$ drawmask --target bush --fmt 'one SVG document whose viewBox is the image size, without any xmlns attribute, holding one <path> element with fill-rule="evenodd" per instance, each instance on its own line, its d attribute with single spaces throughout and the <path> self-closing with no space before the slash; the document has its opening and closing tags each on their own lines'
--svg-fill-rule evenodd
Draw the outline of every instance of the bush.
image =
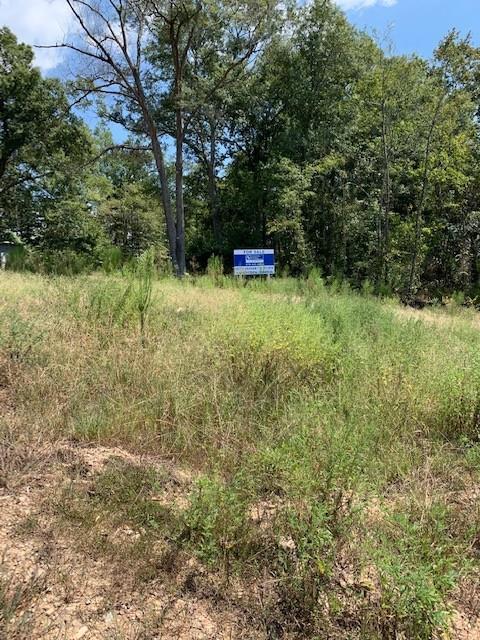
<svg viewBox="0 0 480 640">
<path fill-rule="evenodd" d="M 96 255 L 96 259 L 99 265 L 106 274 L 111 274 L 120 270 L 123 265 L 124 259 L 122 251 L 119 247 L 107 244 L 97 247 L 95 254 Z"/>
<path fill-rule="evenodd" d="M 19 272 L 31 270 L 32 264 L 32 256 L 30 251 L 23 245 L 19 245 L 14 248 L 7 256 L 6 269 Z"/>
<path fill-rule="evenodd" d="M 184 515 L 185 528 L 185 534 L 192 547 L 202 560 L 210 564 L 220 560 L 225 566 L 229 566 L 232 560 L 236 560 L 247 553 L 251 542 L 250 531 L 247 520 L 245 500 L 232 488 L 227 487 L 218 479 L 204 478 L 198 482 L 190 500 L 190 504 Z"/>
<path fill-rule="evenodd" d="M 212 281 L 215 285 L 220 286 L 223 284 L 223 276 L 224 272 L 223 257 L 219 256 L 212 255 L 208 260 L 207 269 L 207 275 Z"/>
<path fill-rule="evenodd" d="M 412 514 L 403 512 L 387 513 L 379 532 L 379 539 L 375 541 L 375 548 L 371 553 L 376 559 L 381 585 L 381 606 L 390 638 L 401 632 L 407 637 L 429 640 L 440 629 L 445 629 L 449 618 L 449 608 L 447 604 L 447 595 L 454 587 L 462 560 L 453 546 L 446 527 L 447 512 L 443 504 L 433 504 L 429 509 L 421 514 L 421 519 Z"/>
</svg>

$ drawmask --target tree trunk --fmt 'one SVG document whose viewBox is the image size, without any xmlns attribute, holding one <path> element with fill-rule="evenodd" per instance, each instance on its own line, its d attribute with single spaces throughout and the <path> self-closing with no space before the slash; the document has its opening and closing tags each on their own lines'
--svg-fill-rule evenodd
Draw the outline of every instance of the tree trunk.
<svg viewBox="0 0 480 640">
<path fill-rule="evenodd" d="M 425 150 L 423 171 L 422 188 L 415 215 L 415 227 L 414 242 L 407 293 L 410 298 L 412 295 L 417 267 L 419 248 L 422 234 L 421 229 L 421 222 L 423 214 L 426 194 L 429 176 L 429 165 L 432 141 L 434 132 L 446 94 L 442 94 L 437 104 L 428 133 Z"/>
<path fill-rule="evenodd" d="M 471 233 L 470 236 L 471 253 L 470 256 L 471 260 L 470 275 L 471 273 L 470 281 L 470 285 L 476 288 L 479 284 L 479 267 L 478 269 L 479 254 L 478 237 L 476 233 Z"/>
<path fill-rule="evenodd" d="M 176 30 L 172 20 L 169 30 L 174 73 L 175 134 L 176 143 L 175 182 L 176 204 L 176 241 L 177 267 L 177 276 L 181 278 L 185 275 L 186 269 L 185 244 L 185 226 L 183 185 L 184 185 L 183 171 L 184 149 L 183 151 L 185 132 L 183 106 L 183 68 L 182 57 L 179 49 L 180 27 Z"/>
<path fill-rule="evenodd" d="M 159 142 L 157 128 L 149 109 L 147 103 L 139 77 L 135 77 L 139 100 L 145 125 L 146 132 L 150 139 L 153 154 L 160 182 L 162 203 L 164 211 L 170 255 L 173 268 L 176 273 L 179 271 L 176 238 L 176 227 L 173 212 L 163 151 Z"/>
<path fill-rule="evenodd" d="M 0 156 L 0 179 L 2 178 L 6 171 L 8 160 L 7 156 Z"/>
<path fill-rule="evenodd" d="M 178 266 L 178 277 L 184 277 L 186 270 L 185 241 L 185 226 L 184 207 L 183 184 L 183 156 L 184 134 L 183 109 L 179 104 L 176 109 L 176 247 Z M 181 96 L 181 88 L 177 97 Z"/>
<path fill-rule="evenodd" d="M 390 240 L 390 224 L 389 220 L 391 204 L 391 186 L 390 163 L 390 157 L 388 143 L 388 123 L 385 99 L 382 102 L 382 139 L 384 170 L 384 179 L 382 205 L 383 211 L 383 220 L 381 226 L 381 243 L 380 280 L 386 283 L 388 280 L 388 259 Z"/>
<path fill-rule="evenodd" d="M 214 171 L 214 167 L 209 163 L 208 170 L 208 190 L 211 212 L 215 247 L 217 251 L 221 248 L 222 240 L 221 222 L 219 215 L 217 199 L 217 194 L 216 177 Z"/>
<path fill-rule="evenodd" d="M 168 179 L 164 162 L 163 151 L 158 140 L 158 136 L 155 124 L 152 121 L 148 128 L 152 146 L 153 153 L 160 181 L 162 202 L 164 210 L 170 254 L 174 270 L 177 274 L 179 270 L 179 264 L 176 239 L 177 232 L 175 222 L 173 215 L 171 199 L 169 190 Z"/>
<path fill-rule="evenodd" d="M 222 245 L 222 235 L 221 222 L 218 207 L 218 196 L 216 178 L 216 126 L 215 117 L 210 120 L 210 146 L 208 164 L 208 192 L 210 204 L 212 220 L 214 239 L 215 248 L 218 252 Z"/>
</svg>

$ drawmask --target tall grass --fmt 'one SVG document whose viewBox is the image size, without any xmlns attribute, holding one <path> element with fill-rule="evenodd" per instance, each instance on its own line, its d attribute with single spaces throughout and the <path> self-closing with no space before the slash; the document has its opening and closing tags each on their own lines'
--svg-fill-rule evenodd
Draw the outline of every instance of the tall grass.
<svg viewBox="0 0 480 640">
<path fill-rule="evenodd" d="M 480 430 L 480 339 L 474 316 L 434 314 L 427 322 L 394 306 L 338 287 L 327 289 L 315 273 L 307 280 L 232 282 L 216 271 L 213 278 L 205 278 L 183 283 L 166 280 L 154 282 L 147 263 L 135 282 L 119 276 L 45 280 L 34 276 L 2 275 L 0 306 L 0 350 L 3 365 L 2 386 L 12 403 L 17 438 L 38 437 L 120 445 L 128 449 L 170 457 L 192 466 L 202 477 L 183 515 L 183 544 L 207 562 L 252 576 L 270 572 L 277 593 L 266 613 L 286 631 L 308 637 L 349 627 L 352 637 L 379 638 L 390 637 L 427 638 L 447 623 L 455 583 L 477 563 L 476 533 L 480 518 L 465 496 L 480 474 L 477 451 Z M 2 418 L 4 446 L 12 448 L 12 422 Z M 252 509 L 270 504 L 269 518 L 252 518 Z M 341 587 L 349 571 L 348 588 Z"/>
</svg>

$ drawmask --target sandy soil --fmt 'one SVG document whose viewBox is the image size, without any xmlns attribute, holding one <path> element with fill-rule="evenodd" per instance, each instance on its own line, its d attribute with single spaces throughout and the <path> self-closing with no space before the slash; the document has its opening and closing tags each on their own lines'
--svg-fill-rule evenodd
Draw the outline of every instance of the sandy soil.
<svg viewBox="0 0 480 640">
<path fill-rule="evenodd" d="M 7 624 L 0 622 L 0 639 L 91 640 L 187 640 L 215 640 L 262 637 L 249 624 L 247 614 L 224 601 L 217 602 L 215 597 L 191 587 L 197 577 L 201 584 L 202 568 L 192 559 L 188 559 L 168 586 L 160 580 L 151 582 L 141 591 L 120 579 L 117 571 L 104 560 L 95 560 L 75 549 L 75 541 L 52 528 L 51 517 L 44 508 L 45 499 L 65 478 L 71 459 L 84 466 L 87 474 L 98 471 L 105 462 L 114 456 L 134 461 L 134 457 L 122 450 L 99 447 L 78 450 L 61 449 L 60 459 L 70 461 L 65 464 L 58 461 L 42 471 L 23 480 L 20 486 L 0 488 L 0 577 L 7 586 L 6 601 L 17 603 L 14 614 Z M 188 482 L 188 474 L 170 468 L 174 481 L 166 490 L 171 494 L 161 499 L 181 500 L 182 483 Z M 28 527 L 35 520 L 35 532 L 30 534 Z M 118 535 L 136 535 L 127 529 Z"/>
</svg>

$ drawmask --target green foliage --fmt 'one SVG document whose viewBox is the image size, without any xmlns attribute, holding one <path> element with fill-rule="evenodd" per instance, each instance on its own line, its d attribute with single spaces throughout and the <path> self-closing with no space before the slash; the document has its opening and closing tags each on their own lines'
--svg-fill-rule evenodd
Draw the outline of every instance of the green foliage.
<svg viewBox="0 0 480 640">
<path fill-rule="evenodd" d="M 465 438 L 464 440 L 465 452 L 465 456 L 466 462 L 468 467 L 474 471 L 480 472 L 480 445 Z"/>
<path fill-rule="evenodd" d="M 77 252 L 71 248 L 61 249 L 46 249 L 42 250 L 23 247 L 16 250 L 11 253 L 7 262 L 7 268 L 12 271 L 28 272 L 53 275 L 59 275 L 72 276 L 92 272 L 98 264 L 98 260 L 95 256 Z"/>
<path fill-rule="evenodd" d="M 294 508 L 287 508 L 279 516 L 276 522 L 279 548 L 275 563 L 275 572 L 280 580 L 282 596 L 288 604 L 289 609 L 296 612 L 306 629 L 315 613 L 319 595 L 327 585 L 333 569 L 335 556 L 335 537 L 332 531 L 332 525 L 327 507 L 321 503 L 311 503 Z"/>
<path fill-rule="evenodd" d="M 39 243 L 40 248 L 45 252 L 71 252 L 80 255 L 91 256 L 101 234 L 101 228 L 86 206 L 76 198 L 57 201 L 46 213 L 44 223 L 46 228 Z"/>
<path fill-rule="evenodd" d="M 152 19 L 157 27 L 145 41 L 139 80 L 151 106 L 151 120 L 163 136 L 177 135 L 173 117 L 178 106 L 190 124 L 180 136 L 189 160 L 179 172 L 171 165 L 160 171 L 161 190 L 153 177 L 159 167 L 135 137 L 127 141 L 123 151 L 117 150 L 110 131 L 99 128 L 92 138 L 67 107 L 64 89 L 58 81 L 43 79 L 32 65 L 33 52 L 5 28 L 0 37 L 4 73 L 1 88 L 6 97 L 0 117 L 4 124 L 0 145 L 0 184 L 1 232 L 18 231 L 24 240 L 49 256 L 17 263 L 19 267 L 67 274 L 103 266 L 108 271 L 120 267 L 120 257 L 107 249 L 110 244 L 121 251 L 123 263 L 155 246 L 165 264 L 183 233 L 170 228 L 168 244 L 162 220 L 168 212 L 174 180 L 184 193 L 187 212 L 186 238 L 191 270 L 219 271 L 207 261 L 212 254 L 223 260 L 226 273 L 231 267 L 232 250 L 240 246 L 272 246 L 276 250 L 279 270 L 298 276 L 318 267 L 326 279 L 350 282 L 358 288 L 368 281 L 371 294 L 400 295 L 412 303 L 416 294 L 437 299 L 456 292 L 474 300 L 479 286 L 479 155 L 477 70 L 480 54 L 469 38 L 452 31 L 440 44 L 432 61 L 393 54 L 387 42 L 381 45 L 355 29 L 335 4 L 318 0 L 301 6 L 295 2 L 286 13 L 277 2 L 263 12 L 264 2 L 226 3 L 215 0 L 190 13 L 188 2 L 170 19 L 179 23 L 178 46 L 189 49 L 180 68 L 172 58 L 172 31 L 158 12 Z M 136 131 L 143 111 L 134 94 L 112 107 L 100 103 L 101 115 Z M 254 44 L 238 34 L 243 30 L 263 45 L 254 65 L 248 64 Z M 218 272 L 212 277 L 217 285 L 224 281 Z M 193 37 L 182 38 L 188 23 Z"/>
<path fill-rule="evenodd" d="M 183 517 L 186 529 L 185 534 L 195 550 L 204 561 L 210 563 L 218 561 L 228 564 L 232 558 L 238 559 L 240 555 L 244 555 L 250 537 L 246 511 L 246 503 L 238 493 L 232 488 L 226 487 L 221 480 L 213 478 L 204 478 L 197 483 L 197 487 L 193 492 L 189 506 Z"/>
<path fill-rule="evenodd" d="M 67 99 L 63 86 L 58 80 L 42 78 L 38 69 L 33 66 L 33 51 L 29 46 L 18 43 L 13 33 L 3 27 L 0 31 L 0 94 L 2 98 L 0 109 L 0 213 L 0 232 L 16 231 L 29 243 L 35 235 L 42 233 L 41 211 L 53 201 L 60 201 L 71 188 L 78 176 L 80 166 L 88 156 L 90 149 L 90 141 L 86 128 L 68 107 Z"/>
<path fill-rule="evenodd" d="M 140 183 L 127 183 L 117 187 L 115 195 L 102 203 L 100 213 L 105 230 L 113 245 L 119 248 L 125 257 L 130 257 L 138 255 L 153 245 L 161 244 L 163 237 L 161 222 L 161 213 L 158 198 L 146 192 L 144 186 Z"/>
<path fill-rule="evenodd" d="M 457 578 L 461 559 L 450 538 L 447 526 L 447 514 L 443 504 L 434 504 L 427 513 L 419 514 L 421 518 L 404 513 L 396 513 L 387 515 L 373 553 L 376 556 L 382 591 L 382 608 L 391 612 L 391 634 L 396 629 L 411 637 L 428 640 L 438 630 L 444 628 L 448 621 L 450 612 L 446 599 L 447 594 L 451 592 Z"/>
<path fill-rule="evenodd" d="M 89 282 L 85 281 L 85 285 L 82 291 L 66 286 L 62 292 L 70 313 L 79 321 L 87 321 L 93 325 L 103 325 L 110 328 L 117 326 L 126 326 L 136 317 L 137 309 L 132 291 L 133 287 L 132 282 L 119 279 L 105 280 L 101 279 Z"/>
<path fill-rule="evenodd" d="M 6 267 L 8 270 L 17 271 L 25 271 L 30 269 L 32 262 L 31 258 L 32 258 L 31 252 L 27 248 L 22 245 L 17 246 L 9 254 L 7 258 Z"/>
<path fill-rule="evenodd" d="M 267 232 L 271 236 L 276 247 L 280 264 L 288 264 L 293 271 L 297 274 L 308 270 L 311 260 L 309 253 L 302 217 L 302 210 L 308 198 L 312 196 L 311 185 L 314 171 L 309 167 L 301 168 L 286 158 L 280 158 L 268 168 L 269 173 L 268 182 L 271 192 L 270 201 L 268 205 L 269 213 L 268 217 Z"/>
<path fill-rule="evenodd" d="M 374 293 L 401 293 L 410 298 L 418 290 L 432 296 L 455 289 L 474 292 L 478 278 L 478 157 L 479 141 L 475 118 L 478 102 L 473 70 L 478 66 L 479 52 L 468 39 L 453 31 L 441 44 L 432 65 L 417 57 L 395 56 L 355 30 L 331 3 L 313 2 L 289 19 L 289 36 L 275 39 L 266 49 L 249 81 L 233 91 L 225 113 L 234 133 L 232 161 L 225 164 L 225 177 L 218 181 L 218 207 L 222 214 L 223 247 L 226 259 L 237 246 L 260 246 L 268 243 L 276 248 L 280 267 L 296 274 L 306 273 L 313 264 L 327 277 L 347 278 L 357 286 L 369 279 Z M 198 176 L 190 187 L 191 208 L 199 210 L 196 222 L 209 234 L 210 219 L 204 214 L 205 196 Z"/>
<path fill-rule="evenodd" d="M 111 274 L 120 270 L 123 265 L 124 260 L 121 248 L 108 244 L 107 244 L 96 247 L 96 257 L 103 271 L 107 274 Z"/>
<path fill-rule="evenodd" d="M 144 345 L 146 340 L 146 323 L 152 300 L 153 283 L 156 275 L 155 256 L 153 249 L 149 249 L 125 267 L 125 276 L 108 279 L 98 278 L 91 280 L 84 280 L 84 288 L 81 292 L 65 283 L 64 293 L 69 309 L 73 316 L 80 321 L 85 319 L 92 324 L 102 325 L 111 329 L 117 326 L 127 326 L 138 318 L 141 340 Z"/>
<path fill-rule="evenodd" d="M 39 259 L 35 271 L 37 271 L 49 274 L 70 276 L 92 271 L 95 265 L 94 261 L 87 255 L 78 253 L 71 249 L 65 249 L 61 250 L 45 250 L 38 255 Z"/>
<path fill-rule="evenodd" d="M 216 286 L 220 286 L 223 280 L 224 269 L 223 260 L 220 256 L 213 255 L 208 259 L 207 270 L 207 275 L 211 278 L 213 282 Z"/>
<path fill-rule="evenodd" d="M 17 310 L 13 308 L 0 315 L 0 349 L 4 351 L 8 356 L 10 360 L 23 363 L 31 361 L 34 354 L 35 348 L 42 340 L 42 332 L 29 320 L 19 314 Z"/>
<path fill-rule="evenodd" d="M 153 250 L 148 250 L 137 259 L 134 269 L 134 274 L 133 293 L 137 310 L 139 315 L 140 331 L 142 342 L 145 346 L 145 325 L 148 311 L 151 305 L 152 297 L 152 284 L 155 271 L 154 254 Z"/>
</svg>

